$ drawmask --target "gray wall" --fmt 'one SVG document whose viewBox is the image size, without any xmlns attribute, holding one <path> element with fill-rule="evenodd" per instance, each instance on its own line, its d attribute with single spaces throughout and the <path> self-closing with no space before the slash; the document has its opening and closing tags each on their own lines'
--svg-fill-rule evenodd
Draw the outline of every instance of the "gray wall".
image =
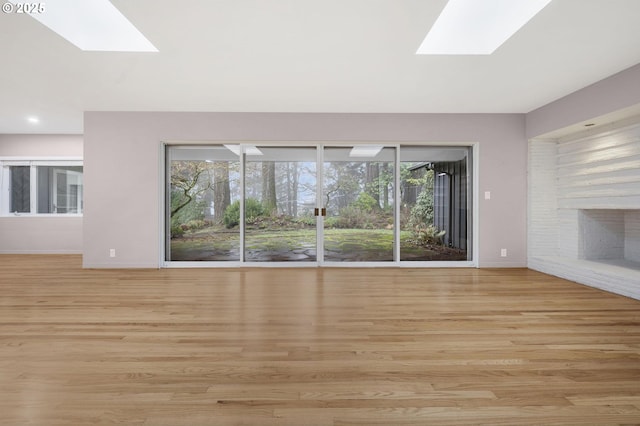
<svg viewBox="0 0 640 426">
<path fill-rule="evenodd" d="M 483 267 L 499 266 L 508 267 L 526 266 L 526 188 L 527 142 L 525 136 L 525 116 L 520 114 L 346 114 L 234 113 L 112 112 L 86 112 L 85 117 L 84 179 L 85 189 L 84 245 L 84 267 L 158 267 L 160 262 L 160 147 L 162 141 L 209 141 L 213 142 L 262 141 L 282 141 L 292 143 L 303 141 L 336 142 L 364 141 L 397 143 L 404 142 L 479 142 L 479 194 L 491 190 L 491 200 L 479 199 L 479 265 Z M 508 248 L 509 257 L 500 257 L 500 248 Z M 117 257 L 109 258 L 110 248 L 116 249 Z"/>
<path fill-rule="evenodd" d="M 637 106 L 640 102 L 640 63 L 634 66 L 566 96 L 528 113 L 526 117 L 526 134 L 528 139 L 532 139 L 541 135 L 617 111 Z"/>
<path fill-rule="evenodd" d="M 34 217 L 22 216 L 20 217 L 0 217 L 0 253 L 82 253 L 82 235 L 83 217 Z M 79 135 L 0 135 L 0 157 L 40 158 L 45 157 L 83 157 L 83 138 Z"/>
</svg>

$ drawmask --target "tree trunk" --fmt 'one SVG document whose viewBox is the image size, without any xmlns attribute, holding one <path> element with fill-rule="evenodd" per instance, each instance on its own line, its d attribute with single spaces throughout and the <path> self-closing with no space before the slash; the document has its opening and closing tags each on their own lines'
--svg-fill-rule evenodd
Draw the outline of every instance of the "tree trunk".
<svg viewBox="0 0 640 426">
<path fill-rule="evenodd" d="M 214 220 L 218 223 L 223 223 L 224 213 L 226 209 L 230 204 L 230 193 L 229 170 L 229 165 L 227 161 L 214 163 L 214 187 L 213 191 L 214 199 Z"/>
<path fill-rule="evenodd" d="M 379 208 L 380 206 L 380 201 L 379 180 L 380 172 L 379 163 L 370 162 L 366 164 L 366 182 L 365 189 L 377 202 Z"/>
<path fill-rule="evenodd" d="M 298 214 L 298 206 L 297 208 L 298 200 L 298 196 L 299 174 L 299 170 L 298 163 L 293 163 L 292 174 L 292 195 L 291 199 L 292 211 L 292 216 L 297 218 Z"/>
<path fill-rule="evenodd" d="M 277 214 L 276 184 L 275 179 L 275 162 L 270 161 L 268 162 L 262 162 L 262 200 L 265 211 L 269 214 Z"/>
<path fill-rule="evenodd" d="M 293 216 L 292 199 L 293 199 L 292 176 L 292 170 L 291 163 L 287 161 L 286 166 L 286 182 L 287 198 L 286 211 L 288 216 Z"/>
<path fill-rule="evenodd" d="M 389 168 L 387 163 L 383 163 L 382 168 L 383 176 L 385 177 L 383 185 L 383 206 L 385 210 L 388 209 L 389 205 L 389 187 L 390 185 L 388 181 L 389 173 Z"/>
</svg>

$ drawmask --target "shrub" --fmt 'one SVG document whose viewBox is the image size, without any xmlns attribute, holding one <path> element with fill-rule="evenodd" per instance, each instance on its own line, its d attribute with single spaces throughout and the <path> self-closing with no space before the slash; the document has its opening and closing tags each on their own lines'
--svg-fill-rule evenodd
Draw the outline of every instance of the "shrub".
<svg viewBox="0 0 640 426">
<path fill-rule="evenodd" d="M 378 201 L 372 196 L 366 192 L 361 192 L 355 202 L 351 205 L 354 207 L 364 212 L 371 212 L 375 210 L 380 208 Z"/>
<path fill-rule="evenodd" d="M 185 224 L 188 230 L 194 230 L 201 229 L 207 226 L 207 222 L 204 220 L 190 220 Z"/>
<path fill-rule="evenodd" d="M 251 198 L 245 199 L 245 217 L 247 222 L 252 222 L 257 218 L 264 215 L 265 213 L 263 206 L 258 200 Z M 240 202 L 238 200 L 228 206 L 225 211 L 223 219 L 224 225 L 228 228 L 232 228 L 235 226 L 239 225 L 240 219 Z"/>
<path fill-rule="evenodd" d="M 336 218 L 336 222 L 335 227 L 343 229 L 354 228 L 358 228 L 362 227 L 363 223 L 363 212 L 359 209 L 352 205 L 350 205 L 340 210 L 339 214 Z"/>
<path fill-rule="evenodd" d="M 315 226 L 316 224 L 316 219 L 314 216 L 306 215 L 305 216 L 301 216 L 295 219 L 295 222 L 303 226 Z"/>
<path fill-rule="evenodd" d="M 442 237 L 445 235 L 446 231 L 442 230 L 438 230 L 434 225 L 422 226 L 418 225 L 413 228 L 413 235 L 418 245 L 426 246 L 431 245 L 443 245 Z"/>
<path fill-rule="evenodd" d="M 337 223 L 338 221 L 336 217 L 330 216 L 332 217 L 326 217 L 324 220 L 324 226 L 327 228 L 337 228 Z"/>
<path fill-rule="evenodd" d="M 353 204 L 341 209 L 338 216 L 325 219 L 325 224 L 327 227 L 331 227 L 343 229 L 375 229 L 385 226 L 378 223 L 381 221 L 385 221 L 385 219 L 382 215 L 371 212 L 364 211 Z"/>
<path fill-rule="evenodd" d="M 415 204 L 411 210 L 410 215 L 410 222 L 413 226 L 432 225 L 434 221 L 434 204 L 432 191 L 427 189 L 422 191 L 418 196 Z"/>
<path fill-rule="evenodd" d="M 182 236 L 183 236 L 184 232 L 185 232 L 180 225 L 172 224 L 171 229 L 171 238 L 178 238 Z"/>
</svg>

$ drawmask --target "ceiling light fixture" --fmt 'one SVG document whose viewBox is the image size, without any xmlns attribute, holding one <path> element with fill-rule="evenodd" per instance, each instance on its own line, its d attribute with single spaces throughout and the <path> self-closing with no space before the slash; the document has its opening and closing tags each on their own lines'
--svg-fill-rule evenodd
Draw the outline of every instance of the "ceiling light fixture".
<svg viewBox="0 0 640 426">
<path fill-rule="evenodd" d="M 491 54 L 548 4 L 552 0 L 449 0 L 442 12 L 415 54 L 448 55 L 487 55 Z"/>
<path fill-rule="evenodd" d="M 373 145 L 365 145 L 361 146 L 356 146 L 352 148 L 350 152 L 349 157 L 361 157 L 372 158 L 378 155 L 378 153 L 382 150 L 383 146 Z"/>
<path fill-rule="evenodd" d="M 47 2 L 45 10 L 35 10 L 29 15 L 82 50 L 87 51 L 147 52 L 159 52 L 151 42 L 108 0 L 57 0 L 53 2 Z M 16 6 L 19 2 L 15 0 L 8 0 Z"/>
<path fill-rule="evenodd" d="M 39 118 L 34 116 L 29 116 L 31 117 L 27 117 L 27 121 L 32 124 L 38 124 L 40 122 Z"/>
</svg>

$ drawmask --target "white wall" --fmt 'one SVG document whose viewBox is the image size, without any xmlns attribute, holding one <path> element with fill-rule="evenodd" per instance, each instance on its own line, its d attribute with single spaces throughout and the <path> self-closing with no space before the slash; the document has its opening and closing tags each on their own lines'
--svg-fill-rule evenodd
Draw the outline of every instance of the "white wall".
<svg viewBox="0 0 640 426">
<path fill-rule="evenodd" d="M 84 155 L 85 212 L 84 223 L 84 267 L 159 267 L 160 254 L 160 147 L 162 141 L 196 141 L 223 142 L 227 141 L 342 142 L 364 141 L 398 143 L 405 142 L 479 142 L 479 194 L 491 190 L 491 200 L 479 200 L 479 266 L 526 267 L 526 188 L 527 143 L 525 137 L 524 114 L 315 114 L 257 113 L 86 112 L 85 116 Z M 508 248 L 509 257 L 500 257 L 500 248 Z M 109 248 L 116 248 L 117 257 L 109 258 Z"/>
<path fill-rule="evenodd" d="M 640 276 L 638 264 L 640 256 L 640 117 L 627 119 L 616 128 L 612 125 L 602 133 L 584 132 L 553 141 L 531 140 L 529 146 L 529 267 L 538 270 L 606 290 L 640 299 Z"/>
<path fill-rule="evenodd" d="M 584 242 L 580 235 L 584 230 L 584 212 L 579 209 L 637 209 L 640 201 L 640 158 L 637 143 L 625 141 L 620 129 L 628 125 L 640 111 L 640 63 L 632 67 L 530 112 L 526 116 L 526 136 L 530 140 L 529 163 L 529 267 L 544 272 L 610 291 L 640 299 L 640 276 L 635 265 L 623 262 L 636 261 L 637 220 L 628 221 L 625 213 L 625 227 L 632 230 L 631 237 L 626 236 L 624 258 L 607 265 L 586 260 Z M 598 125 L 589 131 L 584 131 L 587 122 Z M 539 140 L 560 135 L 565 136 L 562 140 Z"/>
<path fill-rule="evenodd" d="M 585 137 L 580 136 L 562 139 L 558 143 L 557 167 L 558 207 L 569 209 L 617 209 L 640 208 L 640 123 Z"/>
<path fill-rule="evenodd" d="M 559 248 L 559 242 L 566 241 L 565 239 L 558 239 L 558 232 L 557 187 L 556 183 L 557 177 L 557 143 L 553 141 L 529 141 L 528 162 L 529 160 L 528 173 L 528 256 L 554 256 L 558 254 Z"/>
<path fill-rule="evenodd" d="M 0 217 L 0 253 L 82 253 L 83 240 L 82 235 L 83 217 L 35 217 L 21 216 L 19 217 Z M 0 157 L 40 158 L 45 157 L 83 157 L 83 138 L 79 135 L 0 135 Z"/>
</svg>

